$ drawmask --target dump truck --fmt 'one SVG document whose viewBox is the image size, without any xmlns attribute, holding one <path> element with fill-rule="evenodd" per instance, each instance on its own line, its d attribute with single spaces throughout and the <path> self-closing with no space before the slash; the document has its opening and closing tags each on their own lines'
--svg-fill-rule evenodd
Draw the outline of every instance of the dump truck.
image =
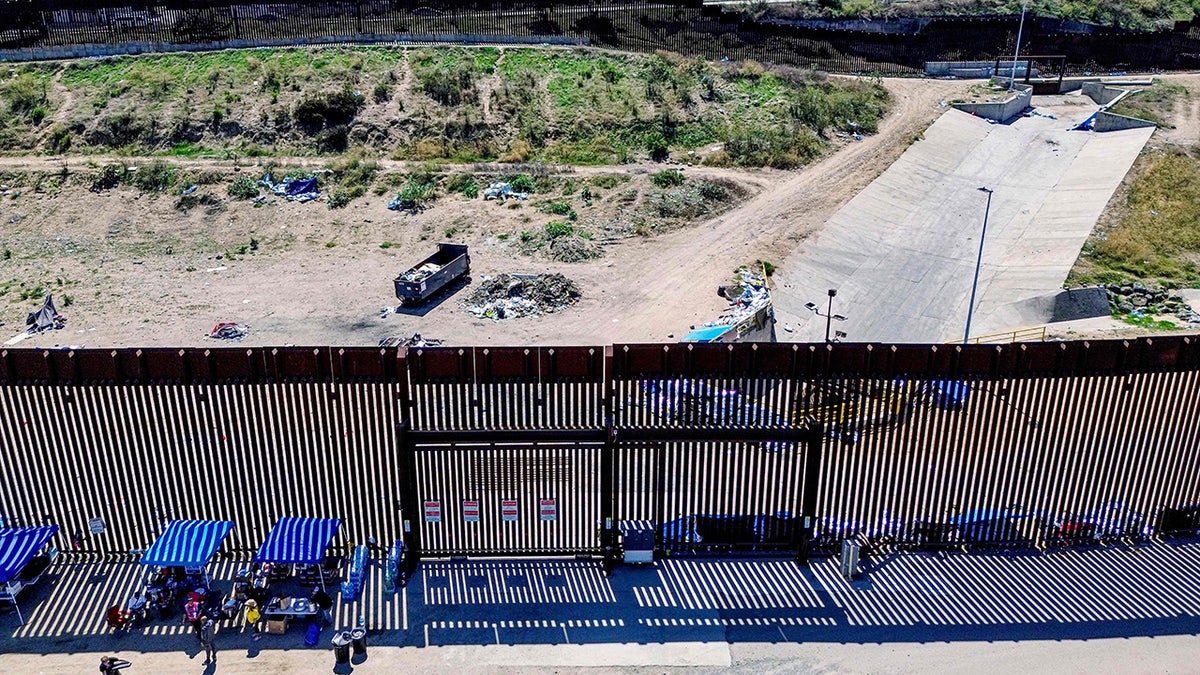
<svg viewBox="0 0 1200 675">
<path fill-rule="evenodd" d="M 469 261 L 468 246 L 448 243 L 439 243 L 437 251 L 398 276 L 394 280 L 396 295 L 403 305 L 415 305 L 423 303 L 451 283 L 469 273 Z"/>
</svg>

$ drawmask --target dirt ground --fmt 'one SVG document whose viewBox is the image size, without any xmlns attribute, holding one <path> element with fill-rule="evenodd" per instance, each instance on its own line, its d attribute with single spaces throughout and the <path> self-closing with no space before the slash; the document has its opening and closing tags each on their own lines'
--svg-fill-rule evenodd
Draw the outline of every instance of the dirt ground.
<svg viewBox="0 0 1200 675">
<path fill-rule="evenodd" d="M 382 337 L 418 333 L 456 345 L 515 344 L 586 344 L 671 340 L 719 314 L 726 304 L 715 292 L 737 266 L 759 260 L 780 261 L 858 191 L 887 167 L 969 82 L 897 79 L 885 81 L 895 103 L 876 135 L 845 143 L 837 153 L 795 172 L 684 168 L 685 175 L 728 177 L 758 194 L 735 210 L 697 225 L 659 236 L 622 238 L 606 244 L 603 257 L 584 263 L 557 263 L 518 254 L 512 238 L 524 213 L 547 219 L 525 205 L 517 212 L 498 204 L 445 199 L 423 214 L 409 217 L 386 210 L 387 197 L 368 196 L 336 212 L 320 204 L 277 203 L 259 208 L 236 202 L 208 214 L 202 206 L 180 215 L 170 207 L 174 197 L 142 195 L 124 187 L 95 194 L 82 190 L 27 195 L 0 203 L 0 223 L 41 243 L 39 250 L 0 261 L 0 279 L 37 279 L 57 296 L 68 327 L 29 338 L 21 347 L 221 346 L 206 336 L 216 322 L 230 320 L 251 325 L 243 345 L 375 345 Z M 508 272 L 561 272 L 578 283 L 584 295 L 576 307 L 540 317 L 496 321 L 474 318 L 461 308 L 462 290 L 420 313 L 379 315 L 382 307 L 396 307 L 392 277 L 433 251 L 434 242 L 448 238 L 471 244 L 472 277 Z M 11 292 L 0 310 L 0 337 L 17 334 L 37 301 Z M 5 158 L 2 165 L 9 170 L 54 170 L 63 160 L 47 158 Z M 662 166 L 577 169 L 580 176 L 604 173 L 642 174 Z M 212 253 L 255 238 L 258 251 L 217 259 Z M 64 295 L 71 295 L 71 307 L 62 307 Z M 89 160 L 71 160 L 77 170 Z"/>
</svg>

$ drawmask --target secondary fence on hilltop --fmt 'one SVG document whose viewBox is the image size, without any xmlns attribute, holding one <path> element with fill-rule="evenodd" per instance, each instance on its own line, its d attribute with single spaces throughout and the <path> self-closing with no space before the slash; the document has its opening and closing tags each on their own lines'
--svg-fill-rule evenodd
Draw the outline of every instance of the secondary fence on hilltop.
<svg viewBox="0 0 1200 675">
<path fill-rule="evenodd" d="M 750 59 L 842 73 L 918 74 L 926 61 L 988 60 L 1012 52 L 1019 21 L 1017 16 L 949 17 L 891 22 L 844 22 L 757 20 L 737 10 L 702 4 L 702 0 L 597 0 L 557 2 L 382 0 L 253 3 L 227 0 L 161 1 L 142 3 L 65 0 L 0 0 L 0 60 L 25 60 L 195 49 L 337 43 L 509 42 L 518 43 L 588 44 L 637 51 L 667 50 L 714 59 Z M 1024 24 L 1023 52 L 1066 55 L 1068 72 L 1194 68 L 1200 66 L 1200 26 L 1180 24 L 1172 31 L 1137 33 L 1095 27 L 1081 32 L 1067 22 L 1031 19 Z"/>
<path fill-rule="evenodd" d="M 1200 392 L 1200 340 L 1180 337 L 1121 341 L 963 345 L 770 344 L 398 349 L 350 348 L 140 349 L 0 352 L 0 526 L 59 523 L 61 549 L 113 555 L 147 547 L 171 518 L 219 518 L 237 523 L 225 550 L 253 551 L 279 516 L 342 517 L 342 543 L 404 539 L 418 556 L 613 554 L 622 522 L 649 522 L 659 553 L 766 553 L 802 556 L 852 538 L 896 547 L 1043 546 L 1079 539 L 1146 538 L 1170 529 L 1194 529 L 1200 502 L 1200 412 L 1193 403 Z"/>
</svg>

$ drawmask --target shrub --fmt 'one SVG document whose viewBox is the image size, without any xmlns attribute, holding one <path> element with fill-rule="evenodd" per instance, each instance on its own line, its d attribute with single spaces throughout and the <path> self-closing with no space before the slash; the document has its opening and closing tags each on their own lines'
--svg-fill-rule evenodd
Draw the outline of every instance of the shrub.
<svg viewBox="0 0 1200 675">
<path fill-rule="evenodd" d="M 661 132 L 657 131 L 653 131 L 645 136 L 645 148 L 650 154 L 652 160 L 657 162 L 666 160 L 669 155 L 669 145 L 667 140 Z"/>
<path fill-rule="evenodd" d="M 361 196 L 364 194 L 364 189 L 360 187 L 352 188 L 342 188 L 340 187 L 331 194 L 328 200 L 329 208 L 333 209 L 342 208 L 349 204 L 352 200 Z"/>
<path fill-rule="evenodd" d="M 509 177 L 507 181 L 513 190 L 519 192 L 535 192 L 535 186 L 533 181 L 527 174 L 519 174 L 514 176 Z"/>
<path fill-rule="evenodd" d="M 391 97 L 391 85 L 386 82 L 378 82 L 373 89 L 373 98 L 376 103 L 386 103 Z"/>
<path fill-rule="evenodd" d="M 455 193 L 460 193 L 465 197 L 473 199 L 477 197 L 479 192 L 479 187 L 475 179 L 472 175 L 463 173 L 454 173 L 446 180 L 446 188 L 448 192 Z"/>
<path fill-rule="evenodd" d="M 64 127 L 57 126 L 52 130 L 49 142 L 49 150 L 55 154 L 64 154 L 71 148 L 72 140 L 72 136 L 69 130 Z"/>
<path fill-rule="evenodd" d="M 527 161 L 532 154 L 532 147 L 527 141 L 518 139 L 511 143 L 508 151 L 499 157 L 498 161 L 502 163 L 519 163 Z"/>
<path fill-rule="evenodd" d="M 347 125 L 356 117 L 364 102 L 361 95 L 355 93 L 347 87 L 339 91 L 307 96 L 295 105 L 294 116 L 297 123 L 312 133 L 326 127 L 335 127 Z"/>
<path fill-rule="evenodd" d="M 0 92 L 8 102 L 10 111 L 15 115 L 32 116 L 33 112 L 44 105 L 47 101 L 46 84 L 38 82 L 36 78 L 30 73 L 24 73 L 4 84 Z M 45 112 L 43 107 L 43 117 Z"/>
<path fill-rule="evenodd" d="M 131 183 L 143 192 L 158 192 L 170 187 L 175 183 L 177 176 L 176 168 L 160 160 L 156 160 L 150 164 L 138 168 L 132 175 Z"/>
<path fill-rule="evenodd" d="M 678 170 L 670 169 L 656 173 L 651 176 L 652 183 L 656 186 L 662 189 L 666 189 L 684 184 L 685 178 L 682 172 Z"/>
<path fill-rule="evenodd" d="M 246 176 L 239 176 L 228 186 L 228 194 L 233 198 L 246 200 L 256 198 L 259 194 L 259 188 L 253 179 Z"/>
<path fill-rule="evenodd" d="M 552 240 L 572 236 L 575 232 L 574 226 L 569 222 L 558 220 L 548 222 L 545 226 L 545 235 L 547 239 Z"/>
<path fill-rule="evenodd" d="M 119 164 L 110 164 L 104 166 L 91 185 L 90 190 L 96 192 L 114 188 L 124 180 L 126 176 L 126 170 L 124 166 Z"/>
</svg>

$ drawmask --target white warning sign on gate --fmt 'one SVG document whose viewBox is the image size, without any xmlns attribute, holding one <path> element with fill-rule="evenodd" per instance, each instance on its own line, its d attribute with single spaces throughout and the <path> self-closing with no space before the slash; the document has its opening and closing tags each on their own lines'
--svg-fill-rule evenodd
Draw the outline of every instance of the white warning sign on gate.
<svg viewBox="0 0 1200 675">
<path fill-rule="evenodd" d="M 541 499 L 539 503 L 539 516 L 541 521 L 553 521 L 557 519 L 557 512 L 556 499 Z"/>
<path fill-rule="evenodd" d="M 441 522 L 442 516 L 440 501 L 432 500 L 424 501 L 424 513 L 425 521 L 431 523 L 436 523 Z"/>
<path fill-rule="evenodd" d="M 518 504 L 517 500 L 501 500 L 501 513 L 503 521 L 518 521 Z"/>
<path fill-rule="evenodd" d="M 464 522 L 479 522 L 480 518 L 480 508 L 478 500 L 464 500 L 462 503 Z"/>
</svg>

